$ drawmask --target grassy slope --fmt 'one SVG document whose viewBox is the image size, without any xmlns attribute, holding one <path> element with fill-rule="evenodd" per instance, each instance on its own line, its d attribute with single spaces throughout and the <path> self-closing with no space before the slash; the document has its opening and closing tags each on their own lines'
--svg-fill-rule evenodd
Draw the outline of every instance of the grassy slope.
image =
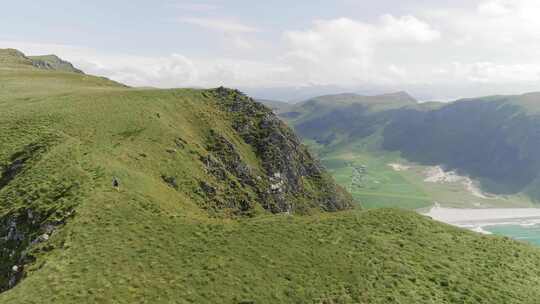
<svg viewBox="0 0 540 304">
<path fill-rule="evenodd" d="M 481 236 L 434 222 L 410 212 L 393 210 L 355 211 L 307 216 L 261 215 L 250 219 L 234 220 L 209 217 L 199 206 L 206 202 L 196 192 L 195 178 L 205 178 L 204 171 L 194 161 L 204 144 L 201 134 L 208 128 L 220 129 L 238 146 L 249 163 L 256 167 L 258 162 L 250 148 L 237 137 L 223 116 L 201 92 L 196 90 L 145 90 L 129 89 L 100 78 L 58 72 L 0 70 L 0 84 L 4 85 L 0 100 L 0 162 L 4 162 L 15 151 L 36 142 L 44 146 L 42 156 L 32 160 L 32 169 L 13 181 L 9 191 L 0 190 L 0 215 L 37 200 L 42 203 L 39 208 L 60 210 L 74 204 L 76 213 L 33 252 L 38 259 L 28 270 L 28 277 L 12 290 L 0 294 L 0 303 L 356 303 L 533 303 L 539 298 L 540 250 L 502 238 Z M 166 185 L 159 176 L 164 172 L 176 173 L 181 191 L 176 191 Z M 189 143 L 188 148 L 172 153 L 168 152 L 179 135 Z M 110 176 L 119 176 L 122 189 L 118 192 L 110 188 Z"/>
<path fill-rule="evenodd" d="M 540 282 L 540 251 L 503 238 L 485 237 L 429 221 L 411 212 L 391 210 L 382 210 L 311 217 L 292 217 L 272 216 L 236 222 L 197 220 L 180 217 L 172 218 L 167 210 L 150 210 L 138 202 L 112 199 L 88 201 L 77 218 L 54 238 L 54 242 L 64 242 L 64 249 L 54 251 L 47 256 L 46 263 L 18 287 L 0 296 L 0 301 L 9 303 L 319 303 L 535 303 L 540 293 L 537 287 Z"/>
<path fill-rule="evenodd" d="M 337 182 L 345 187 L 358 200 L 362 202 L 362 206 L 366 208 L 396 207 L 410 209 L 416 209 L 431 206 L 435 200 L 423 186 L 415 184 L 415 180 L 410 180 L 401 172 L 397 172 L 391 169 L 387 164 L 396 161 L 396 157 L 390 154 L 374 156 L 373 154 L 356 150 L 355 152 L 339 150 L 324 155 L 322 159 L 324 165 L 328 168 L 335 178 Z M 358 168 L 365 165 L 366 170 L 360 177 L 360 182 L 356 183 L 352 182 L 357 174 L 354 168 Z"/>
</svg>

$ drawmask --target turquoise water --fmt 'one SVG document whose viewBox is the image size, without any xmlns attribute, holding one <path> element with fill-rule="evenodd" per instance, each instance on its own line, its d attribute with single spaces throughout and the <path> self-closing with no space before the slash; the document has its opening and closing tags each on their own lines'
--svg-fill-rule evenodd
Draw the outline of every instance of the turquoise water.
<svg viewBox="0 0 540 304">
<path fill-rule="evenodd" d="M 540 246 L 540 224 L 528 226 L 514 225 L 507 225 L 493 226 L 483 227 L 483 229 L 497 235 L 507 236 L 517 240 L 528 242 L 538 246 Z"/>
</svg>

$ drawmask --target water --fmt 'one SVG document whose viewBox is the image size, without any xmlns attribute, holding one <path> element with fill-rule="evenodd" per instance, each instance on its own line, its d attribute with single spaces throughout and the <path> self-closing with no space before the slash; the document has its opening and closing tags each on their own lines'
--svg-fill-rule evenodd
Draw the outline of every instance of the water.
<svg viewBox="0 0 540 304">
<path fill-rule="evenodd" d="M 435 205 L 430 211 L 424 214 L 436 220 L 481 233 L 505 236 L 521 241 L 527 242 L 540 247 L 540 208 L 519 208 L 468 209 L 446 208 Z"/>
<path fill-rule="evenodd" d="M 484 230 L 496 235 L 507 236 L 516 240 L 528 242 L 535 245 L 540 246 L 540 224 L 528 225 L 519 225 L 507 225 L 489 226 L 483 227 Z"/>
</svg>

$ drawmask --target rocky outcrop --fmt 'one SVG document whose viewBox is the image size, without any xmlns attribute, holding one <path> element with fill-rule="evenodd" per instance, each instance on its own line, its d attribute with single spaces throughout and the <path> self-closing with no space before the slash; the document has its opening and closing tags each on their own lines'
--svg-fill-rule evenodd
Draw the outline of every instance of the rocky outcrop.
<svg viewBox="0 0 540 304">
<path fill-rule="evenodd" d="M 200 191 L 206 201 L 212 203 L 206 207 L 218 212 L 221 210 L 228 210 L 234 216 L 243 216 L 252 215 L 254 211 L 256 203 L 260 201 L 258 196 L 262 195 L 265 185 L 261 178 L 258 179 L 251 168 L 246 164 L 233 144 L 216 130 L 210 130 L 207 139 L 207 148 L 208 154 L 200 157 L 201 162 L 209 175 L 215 178 L 215 182 L 207 181 L 199 181 Z"/>
<path fill-rule="evenodd" d="M 22 208 L 0 218 L 0 292 L 7 290 L 15 286 L 25 275 L 25 267 L 30 263 L 34 262 L 33 252 L 38 244 L 47 243 L 52 235 L 58 227 L 64 224 L 66 220 L 54 221 L 50 220 L 51 215 L 47 214 L 43 214 L 30 208 Z M 51 250 L 51 247 L 43 246 L 40 250 Z M 68 215 L 71 216 L 73 212 Z"/>
<path fill-rule="evenodd" d="M 26 146 L 8 158 L 7 163 L 0 166 L 0 224 L 0 292 L 7 290 L 15 286 L 25 275 L 26 266 L 35 260 L 34 255 L 37 249 L 47 251 L 53 249 L 48 243 L 49 239 L 59 226 L 63 225 L 74 213 L 73 207 L 76 203 L 78 186 L 76 182 L 72 181 L 51 186 L 47 189 L 38 186 L 40 190 L 35 192 L 31 185 L 27 185 L 19 179 L 24 179 L 24 175 L 31 171 L 50 147 L 55 139 L 46 139 L 41 142 L 37 142 Z M 72 203 L 71 205 L 55 205 L 55 203 L 68 198 Z M 19 202 L 15 202 L 18 198 Z"/>
<path fill-rule="evenodd" d="M 42 56 L 29 56 L 28 58 L 32 61 L 32 65 L 37 68 L 42 69 L 59 71 L 70 72 L 81 74 L 85 74 L 82 71 L 74 67 L 74 65 L 62 59 L 55 55 L 46 55 Z"/>
<path fill-rule="evenodd" d="M 220 88 L 209 91 L 217 101 L 219 107 L 231 116 L 232 126 L 246 143 L 250 145 L 261 162 L 264 173 L 260 176 L 255 177 L 247 165 L 242 162 L 232 143 L 213 135 L 209 151 L 224 164 L 227 171 L 232 172 L 245 185 L 251 187 L 250 191 L 256 194 L 257 199 L 265 209 L 275 213 L 288 212 L 305 213 L 314 208 L 326 211 L 334 211 L 346 209 L 352 207 L 352 198 L 336 184 L 319 163 L 300 142 L 298 138 L 270 109 L 248 97 L 238 91 L 224 88 Z"/>
</svg>

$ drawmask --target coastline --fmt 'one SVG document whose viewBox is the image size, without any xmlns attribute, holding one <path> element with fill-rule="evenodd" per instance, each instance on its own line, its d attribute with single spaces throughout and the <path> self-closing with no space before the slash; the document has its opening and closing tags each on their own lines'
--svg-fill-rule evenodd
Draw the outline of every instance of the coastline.
<svg viewBox="0 0 540 304">
<path fill-rule="evenodd" d="M 526 227 L 540 224 L 540 208 L 495 208 L 473 209 L 462 209 L 441 207 L 436 205 L 427 212 L 420 213 L 435 220 L 455 226 L 468 229 L 477 232 L 485 234 L 492 234 L 484 228 L 492 226 L 507 226 L 512 225 Z"/>
</svg>

